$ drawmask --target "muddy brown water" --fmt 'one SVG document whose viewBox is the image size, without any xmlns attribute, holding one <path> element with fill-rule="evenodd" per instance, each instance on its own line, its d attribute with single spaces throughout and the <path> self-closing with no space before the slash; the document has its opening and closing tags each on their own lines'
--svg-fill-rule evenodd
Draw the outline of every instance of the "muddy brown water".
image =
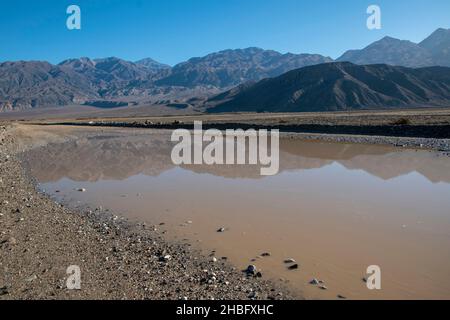
<svg viewBox="0 0 450 320">
<path fill-rule="evenodd" d="M 428 151 L 409 150 L 391 147 L 302 141 L 293 139 L 280 139 L 280 172 L 276 176 L 260 177 L 260 166 L 173 166 L 170 156 L 172 145 L 168 131 L 118 131 L 107 133 L 66 143 L 54 144 L 27 153 L 32 173 L 39 182 L 39 187 L 57 200 L 74 207 L 84 205 L 107 208 L 126 217 L 156 225 L 167 232 L 166 237 L 180 241 L 189 241 L 207 253 L 214 251 L 217 258 L 225 257 L 238 268 L 243 269 L 252 263 L 268 278 L 282 278 L 308 299 L 334 299 L 339 295 L 352 299 L 450 299 L 450 158 Z M 382 290 L 369 290 L 362 280 L 369 265 L 381 266 Z M 328 290 L 322 290 L 308 283 L 313 278 L 323 280 Z M 294 258 L 299 265 L 298 270 L 289 270 L 284 260 Z M 269 257 L 260 257 L 265 252 L 271 253 Z M 77 192 L 78 188 L 85 188 L 87 192 Z M 216 232 L 223 227 L 225 232 Z"/>
</svg>

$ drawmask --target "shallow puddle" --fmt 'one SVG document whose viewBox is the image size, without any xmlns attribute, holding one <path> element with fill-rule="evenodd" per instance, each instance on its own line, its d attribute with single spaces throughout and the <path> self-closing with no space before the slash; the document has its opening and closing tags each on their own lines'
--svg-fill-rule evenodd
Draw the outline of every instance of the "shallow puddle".
<svg viewBox="0 0 450 320">
<path fill-rule="evenodd" d="M 260 166 L 173 166 L 170 156 L 172 145 L 169 141 L 169 132 L 123 130 L 61 144 L 54 144 L 29 152 L 31 171 L 41 188 L 58 200 L 72 206 L 84 205 L 107 208 L 124 216 L 157 225 L 164 223 L 160 228 L 167 230 L 167 237 L 182 241 L 186 239 L 208 252 L 215 250 L 216 258 L 226 257 L 240 269 L 254 263 L 265 277 L 282 278 L 309 299 L 335 298 L 339 295 L 352 299 L 450 299 L 450 159 L 432 152 L 401 149 L 392 147 L 308 142 L 286 139 L 280 141 L 280 171 L 277 176 L 260 177 Z M 362 279 L 369 265 L 379 265 L 382 273 L 382 290 L 368 290 Z M 308 282 L 314 278 L 323 280 L 328 290 L 322 290 Z M 284 260 L 294 258 L 299 265 L 298 270 L 290 270 Z M 87 192 L 77 192 L 78 188 L 85 188 Z M 261 257 L 266 251 L 271 256 Z M 223 227 L 225 232 L 216 232 Z"/>
</svg>

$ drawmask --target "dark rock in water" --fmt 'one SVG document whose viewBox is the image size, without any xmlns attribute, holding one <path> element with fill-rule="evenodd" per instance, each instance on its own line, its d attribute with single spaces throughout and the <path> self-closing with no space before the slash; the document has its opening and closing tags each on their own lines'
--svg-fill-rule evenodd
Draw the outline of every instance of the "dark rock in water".
<svg viewBox="0 0 450 320">
<path fill-rule="evenodd" d="M 297 264 L 296 264 L 289 266 L 288 269 L 291 270 L 295 270 L 299 268 L 299 265 Z"/>
<path fill-rule="evenodd" d="M 256 266 L 254 265 L 249 265 L 245 271 L 248 274 L 252 274 L 252 275 L 256 274 L 257 270 Z"/>
</svg>

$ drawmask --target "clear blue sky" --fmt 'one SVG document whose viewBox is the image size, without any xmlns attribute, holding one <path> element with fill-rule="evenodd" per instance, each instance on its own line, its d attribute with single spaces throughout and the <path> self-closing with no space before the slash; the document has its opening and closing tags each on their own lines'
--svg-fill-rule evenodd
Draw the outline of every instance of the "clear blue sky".
<svg viewBox="0 0 450 320">
<path fill-rule="evenodd" d="M 86 56 L 93 58 L 115 56 L 134 61 L 146 57 L 151 57 L 161 62 L 172 65 L 190 58 L 229 48 L 243 48 L 253 46 L 285 52 L 302 53 L 319 53 L 336 58 L 348 49 L 361 48 L 386 35 L 418 42 L 439 27 L 450 28 L 450 0 L 249 0 L 35 0 L 0 0 L 0 61 L 11 60 L 44 60 L 57 63 L 67 58 Z M 369 4 L 377 4 L 382 8 L 383 29 L 370 32 L 366 27 L 366 10 Z M 70 32 L 66 27 L 66 10 L 69 4 L 78 4 L 82 11 L 82 30 Z"/>
</svg>

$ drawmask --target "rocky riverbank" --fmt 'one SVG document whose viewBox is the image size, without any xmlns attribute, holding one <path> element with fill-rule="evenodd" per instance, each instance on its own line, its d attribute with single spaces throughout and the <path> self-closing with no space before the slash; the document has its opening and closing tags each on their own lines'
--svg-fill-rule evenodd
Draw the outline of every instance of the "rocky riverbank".
<svg viewBox="0 0 450 320">
<path fill-rule="evenodd" d="M 0 124 L 0 226 L 0 299 L 229 299 L 290 299 L 294 297 L 283 283 L 275 283 L 235 269 L 225 261 L 218 260 L 203 256 L 188 244 L 172 243 L 166 240 L 157 227 L 127 221 L 117 216 L 97 211 L 75 212 L 58 204 L 36 191 L 32 178 L 27 173 L 20 160 L 20 153 L 36 145 L 35 137 L 41 135 L 40 144 L 45 144 L 45 135 L 36 127 L 27 127 L 23 136 L 23 125 Z M 66 284 L 68 276 L 67 268 L 73 265 L 79 266 L 81 271 L 81 290 L 68 290 Z"/>
</svg>

